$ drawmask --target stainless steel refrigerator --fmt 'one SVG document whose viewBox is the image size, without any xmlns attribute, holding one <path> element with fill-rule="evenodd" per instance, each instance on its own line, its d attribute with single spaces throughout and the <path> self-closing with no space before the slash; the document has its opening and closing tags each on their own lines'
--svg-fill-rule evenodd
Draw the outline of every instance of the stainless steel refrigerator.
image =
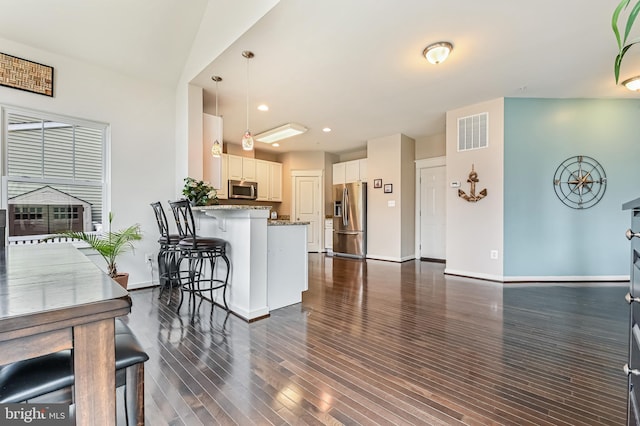
<svg viewBox="0 0 640 426">
<path fill-rule="evenodd" d="M 334 211 L 333 222 L 333 249 L 334 255 L 362 258 L 366 256 L 367 184 L 364 182 L 354 182 L 356 183 L 338 184 L 333 186 Z"/>
</svg>

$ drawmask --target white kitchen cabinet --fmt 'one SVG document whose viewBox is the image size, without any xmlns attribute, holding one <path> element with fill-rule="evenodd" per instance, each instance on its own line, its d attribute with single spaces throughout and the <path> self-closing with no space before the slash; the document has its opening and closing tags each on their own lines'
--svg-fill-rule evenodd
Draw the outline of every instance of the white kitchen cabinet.
<svg viewBox="0 0 640 426">
<path fill-rule="evenodd" d="M 356 182 L 360 179 L 360 168 L 358 159 L 353 161 L 349 161 L 345 163 L 345 183 Z"/>
<path fill-rule="evenodd" d="M 256 181 L 258 185 L 257 201 L 269 201 L 270 185 L 270 162 L 262 160 L 256 160 Z"/>
<path fill-rule="evenodd" d="M 367 158 L 363 159 L 357 160 L 359 164 L 359 181 L 366 182 L 367 180 Z"/>
<path fill-rule="evenodd" d="M 269 201 L 275 201 L 282 202 L 282 164 L 273 162 L 270 165 L 270 190 Z"/>
<path fill-rule="evenodd" d="M 256 161 L 254 158 L 250 158 L 232 155 L 228 155 L 228 180 L 235 180 L 256 181 Z"/>
<path fill-rule="evenodd" d="M 367 181 L 367 159 L 362 159 L 358 160 L 355 160 L 333 164 L 333 184 L 339 184 L 363 181 Z"/>
<path fill-rule="evenodd" d="M 324 236 L 325 244 L 325 251 L 329 253 L 331 253 L 333 248 L 333 219 L 325 219 Z"/>
<path fill-rule="evenodd" d="M 337 163 L 333 164 L 333 184 L 344 184 L 345 182 L 345 168 L 346 164 L 344 162 L 342 163 Z"/>
<path fill-rule="evenodd" d="M 221 183 L 220 188 L 215 188 L 217 191 L 217 197 L 220 199 L 228 199 L 228 154 L 222 154 L 220 158 L 221 162 Z"/>
<path fill-rule="evenodd" d="M 256 160 L 256 177 L 258 185 L 258 201 L 282 201 L 282 164 L 280 163 L 261 160 Z"/>
</svg>

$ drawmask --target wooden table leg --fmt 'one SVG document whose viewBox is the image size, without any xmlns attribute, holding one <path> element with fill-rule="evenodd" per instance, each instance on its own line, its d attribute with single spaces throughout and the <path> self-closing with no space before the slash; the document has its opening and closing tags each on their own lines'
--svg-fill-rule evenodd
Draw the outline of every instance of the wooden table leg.
<svg viewBox="0 0 640 426">
<path fill-rule="evenodd" d="M 116 422 L 115 362 L 114 335 L 114 318 L 104 320 L 76 326 L 74 328 L 74 372 L 75 376 L 74 399 L 76 406 L 76 424 L 81 425 L 108 425 L 115 426 Z"/>
</svg>

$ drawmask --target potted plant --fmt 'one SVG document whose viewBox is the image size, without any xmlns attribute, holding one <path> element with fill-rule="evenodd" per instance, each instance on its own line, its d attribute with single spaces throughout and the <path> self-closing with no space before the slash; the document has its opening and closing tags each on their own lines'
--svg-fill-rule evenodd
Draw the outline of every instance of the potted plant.
<svg viewBox="0 0 640 426">
<path fill-rule="evenodd" d="M 110 211 L 108 217 L 109 224 L 108 231 L 100 234 L 90 234 L 85 232 L 71 231 L 67 231 L 59 233 L 50 239 L 62 236 L 85 242 L 102 256 L 107 265 L 108 275 L 126 289 L 127 289 L 129 273 L 118 273 L 116 265 L 116 260 L 119 255 L 129 250 L 134 250 L 133 241 L 142 239 L 140 225 L 136 224 L 120 231 L 112 232 L 111 229 L 113 215 Z"/>
<path fill-rule="evenodd" d="M 188 177 L 184 179 L 185 183 L 182 193 L 189 201 L 192 206 L 202 206 L 214 204 L 218 204 L 217 192 L 208 182 Z"/>
</svg>

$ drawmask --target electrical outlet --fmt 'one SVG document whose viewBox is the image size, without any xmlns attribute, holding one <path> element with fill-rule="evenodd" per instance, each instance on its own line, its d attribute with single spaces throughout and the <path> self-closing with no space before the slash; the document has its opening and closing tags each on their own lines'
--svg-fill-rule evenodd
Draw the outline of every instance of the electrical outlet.
<svg viewBox="0 0 640 426">
<path fill-rule="evenodd" d="M 495 260 L 498 259 L 498 250 L 491 250 L 490 253 L 490 258 Z"/>
<path fill-rule="evenodd" d="M 150 264 L 153 262 L 153 254 L 151 253 L 146 253 L 145 256 L 145 263 Z"/>
</svg>

